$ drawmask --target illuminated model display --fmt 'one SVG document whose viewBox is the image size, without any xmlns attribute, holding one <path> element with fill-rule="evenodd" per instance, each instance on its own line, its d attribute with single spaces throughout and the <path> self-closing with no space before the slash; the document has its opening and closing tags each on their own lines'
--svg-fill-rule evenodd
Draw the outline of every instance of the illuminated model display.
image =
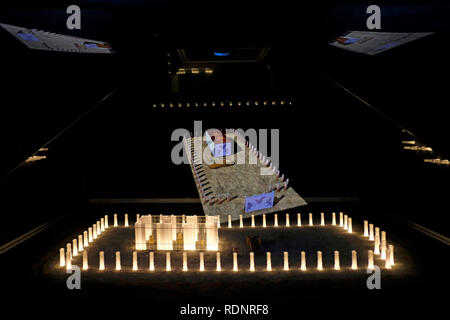
<svg viewBox="0 0 450 320">
<path fill-rule="evenodd" d="M 135 224 L 135 238 L 136 250 L 145 250 L 149 249 L 158 250 L 218 250 L 218 241 L 219 243 L 217 217 L 213 216 L 191 216 L 159 215 L 143 215 Z"/>
</svg>

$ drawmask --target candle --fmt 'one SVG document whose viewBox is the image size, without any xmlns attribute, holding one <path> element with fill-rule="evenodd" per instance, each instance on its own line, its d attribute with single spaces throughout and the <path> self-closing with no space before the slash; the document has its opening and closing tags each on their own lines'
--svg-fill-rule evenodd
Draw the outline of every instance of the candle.
<svg viewBox="0 0 450 320">
<path fill-rule="evenodd" d="M 116 251 L 115 255 L 116 257 L 116 268 L 114 269 L 118 270 L 121 270 L 121 264 L 120 251 Z"/>
<path fill-rule="evenodd" d="M 334 269 L 336 270 L 340 270 L 339 252 L 340 251 L 334 251 Z"/>
<path fill-rule="evenodd" d="M 105 270 L 104 257 L 104 251 L 100 251 L 99 254 L 99 270 Z"/>
<path fill-rule="evenodd" d="M 357 252 L 354 250 L 352 250 L 352 264 L 351 268 L 355 270 L 357 269 Z"/>
<path fill-rule="evenodd" d="M 368 237 L 369 236 L 368 225 L 368 221 L 366 220 L 364 220 L 364 237 Z"/>
<path fill-rule="evenodd" d="M 220 252 L 217 252 L 216 255 L 216 271 L 221 271 L 221 263 Z"/>
<path fill-rule="evenodd" d="M 373 270 L 374 268 L 374 254 L 372 250 L 369 250 L 368 253 L 368 269 Z"/>
<path fill-rule="evenodd" d="M 88 257 L 87 252 L 88 254 L 87 250 L 84 250 L 83 255 L 83 270 L 88 270 Z"/>
<path fill-rule="evenodd" d="M 233 271 L 237 271 L 236 272 L 238 271 L 238 267 L 237 252 L 233 252 Z"/>
<path fill-rule="evenodd" d="M 252 252 L 250 252 L 250 271 L 253 272 L 255 271 L 254 257 L 254 253 Z"/>
<path fill-rule="evenodd" d="M 267 271 L 272 271 L 271 257 L 271 253 L 269 252 L 266 253 L 267 267 Z"/>
<path fill-rule="evenodd" d="M 288 252 L 285 251 L 284 254 L 284 266 L 283 270 L 288 271 L 289 269 L 288 253 Z"/>
<path fill-rule="evenodd" d="M 134 250 L 132 254 L 133 256 L 133 267 L 132 267 L 134 271 L 138 270 L 137 252 L 135 251 Z"/>
<path fill-rule="evenodd" d="M 200 252 L 200 258 L 199 271 L 203 272 L 205 270 L 204 265 L 204 253 L 202 252 Z"/>
<path fill-rule="evenodd" d="M 65 250 L 64 248 L 60 248 L 60 264 L 61 268 L 63 266 L 65 266 Z"/>
<path fill-rule="evenodd" d="M 166 271 L 171 271 L 171 261 L 170 252 L 166 252 Z"/>
<path fill-rule="evenodd" d="M 73 256 L 77 256 L 78 254 L 77 244 L 77 240 L 75 239 L 73 239 L 72 242 L 73 243 L 72 246 L 73 251 L 72 254 Z"/>
<path fill-rule="evenodd" d="M 149 269 L 150 271 L 154 271 L 155 270 L 154 261 L 154 252 L 150 252 L 149 255 Z"/>
<path fill-rule="evenodd" d="M 306 271 L 306 255 L 305 251 L 301 251 L 301 265 L 300 269 L 303 271 Z"/>
<path fill-rule="evenodd" d="M 83 237 L 84 236 L 80 235 L 78 237 L 78 251 L 81 252 L 82 252 L 84 248 L 83 247 Z"/>
<path fill-rule="evenodd" d="M 321 251 L 317 251 L 317 269 L 319 270 L 323 270 L 322 256 L 322 252 Z"/>
</svg>

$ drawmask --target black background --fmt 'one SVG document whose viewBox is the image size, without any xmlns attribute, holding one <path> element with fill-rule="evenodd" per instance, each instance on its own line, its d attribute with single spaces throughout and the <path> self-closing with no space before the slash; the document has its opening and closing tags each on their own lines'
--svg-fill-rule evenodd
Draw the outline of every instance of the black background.
<svg viewBox="0 0 450 320">
<path fill-rule="evenodd" d="M 68 215 L 79 223 L 98 210 L 142 210 L 134 207 L 92 208 L 87 201 L 92 198 L 144 198 L 196 197 L 197 193 L 189 169 L 171 164 L 170 152 L 174 144 L 169 138 L 175 128 L 193 129 L 193 120 L 203 120 L 203 128 L 280 128 L 280 167 L 290 179 L 295 190 L 305 197 L 357 197 L 361 200 L 354 210 L 366 210 L 366 214 L 382 219 L 407 218 L 448 236 L 448 168 L 423 164 L 423 155 L 403 151 L 401 127 L 409 130 L 444 158 L 449 157 L 448 94 L 448 76 L 449 6 L 445 4 L 418 2 L 377 3 L 382 7 L 382 32 L 436 32 L 431 36 L 375 56 L 366 56 L 340 50 L 326 44 L 347 30 L 365 30 L 367 2 L 336 4 L 330 1 L 225 2 L 187 1 L 85 1 L 79 3 L 82 10 L 82 30 L 66 29 L 66 4 L 41 1 L 37 3 L 1 3 L 0 22 L 99 40 L 108 41 L 116 51 L 114 55 L 90 55 L 41 52 L 29 50 L 1 28 L 0 127 L 2 146 L 0 165 L 2 226 L 0 239 L 5 242 L 41 223 Z M 167 53 L 182 47 L 212 52 L 217 48 L 246 47 L 271 47 L 264 63 L 257 65 L 236 65 L 218 68 L 212 78 L 189 79 L 180 83 L 180 94 L 171 93 Z M 172 101 L 271 100 L 280 97 L 293 102 L 293 106 L 258 108 L 153 108 L 153 104 Z M 17 166 L 50 140 L 48 159 L 38 164 Z M 336 81 L 373 105 L 377 111 L 369 108 L 337 86 Z M 173 205 L 162 209 L 199 212 L 200 206 L 178 207 Z M 74 125 L 56 138 L 51 140 L 74 121 Z M 96 106 L 99 101 L 112 92 L 112 96 Z M 434 283 L 425 290 L 434 290 L 438 284 Z M 81 120 L 75 121 L 94 106 Z M 8 262 L 5 270 L 15 267 Z"/>
</svg>

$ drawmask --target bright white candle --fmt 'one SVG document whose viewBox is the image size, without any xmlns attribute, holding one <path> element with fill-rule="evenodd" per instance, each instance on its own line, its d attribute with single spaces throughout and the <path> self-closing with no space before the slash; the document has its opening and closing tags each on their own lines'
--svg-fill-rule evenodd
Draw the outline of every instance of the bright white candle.
<svg viewBox="0 0 450 320">
<path fill-rule="evenodd" d="M 299 212 L 297 215 L 297 225 L 299 228 L 302 224 L 301 223 L 301 215 Z"/>
<path fill-rule="evenodd" d="M 233 252 L 233 271 L 238 271 L 238 267 L 237 252 Z"/>
<path fill-rule="evenodd" d="M 83 237 L 84 236 L 80 235 L 78 237 L 78 251 L 81 252 L 82 252 L 84 248 L 83 247 Z"/>
<path fill-rule="evenodd" d="M 88 236 L 89 242 L 93 242 L 93 231 L 92 227 L 89 227 L 88 230 Z"/>
<path fill-rule="evenodd" d="M 124 215 L 125 221 L 125 227 L 128 227 L 129 226 L 128 219 L 128 214 L 126 214 Z"/>
<path fill-rule="evenodd" d="M 334 269 L 336 270 L 340 270 L 340 264 L 339 255 L 339 251 L 334 251 Z"/>
<path fill-rule="evenodd" d="M 320 215 L 321 215 L 321 226 L 324 226 L 325 224 L 324 214 L 322 211 Z"/>
<path fill-rule="evenodd" d="M 221 226 L 220 215 L 217 215 L 217 227 L 220 228 Z"/>
<path fill-rule="evenodd" d="M 60 248 L 60 264 L 61 268 L 63 266 L 65 266 L 65 250 L 64 248 Z"/>
<path fill-rule="evenodd" d="M 150 271 L 154 271 L 155 270 L 154 261 L 154 252 L 150 252 L 149 255 L 149 269 Z"/>
<path fill-rule="evenodd" d="M 77 239 L 73 239 L 72 242 L 72 247 L 73 251 L 72 255 L 75 256 L 79 255 L 78 254 L 78 252 Z"/>
<path fill-rule="evenodd" d="M 140 214 L 136 214 L 136 222 L 139 222 L 140 220 Z"/>
<path fill-rule="evenodd" d="M 286 227 L 289 227 L 290 226 L 289 213 L 286 213 Z"/>
<path fill-rule="evenodd" d="M 389 258 L 387 259 L 385 259 L 385 268 L 387 269 L 391 269 L 390 260 Z M 389 249 L 387 249 L 387 255 L 389 256 Z"/>
<path fill-rule="evenodd" d="M 263 214 L 263 227 L 264 227 L 268 226 L 266 224 L 266 216 L 267 215 Z"/>
<path fill-rule="evenodd" d="M 306 271 L 306 255 L 305 251 L 301 251 L 301 264 L 300 268 L 302 271 Z"/>
<path fill-rule="evenodd" d="M 96 225 L 97 229 L 96 227 L 97 232 L 97 236 L 99 236 L 101 233 L 101 228 L 100 221 L 97 221 Z"/>
<path fill-rule="evenodd" d="M 381 259 L 386 259 L 387 257 L 387 248 L 386 237 L 386 233 L 385 231 L 381 231 Z"/>
<path fill-rule="evenodd" d="M 332 212 L 332 225 L 335 226 L 336 224 L 336 216 L 335 212 Z"/>
<path fill-rule="evenodd" d="M 317 269 L 319 270 L 323 270 L 322 256 L 322 252 L 321 251 L 317 251 Z"/>
<path fill-rule="evenodd" d="M 374 226 L 373 224 L 369 224 L 369 239 L 370 241 L 374 241 Z"/>
<path fill-rule="evenodd" d="M 204 252 L 200 252 L 199 256 L 200 255 L 199 271 L 203 272 L 205 270 L 204 263 Z"/>
<path fill-rule="evenodd" d="M 88 247 L 89 246 L 88 233 L 89 232 L 85 231 L 83 233 L 83 240 L 84 244 L 83 242 L 84 247 Z"/>
<path fill-rule="evenodd" d="M 104 251 L 100 251 L 99 254 L 99 270 L 105 270 L 104 257 Z"/>
<path fill-rule="evenodd" d="M 358 268 L 357 265 L 357 252 L 354 250 L 352 250 L 352 264 L 351 268 L 355 270 Z"/>
<path fill-rule="evenodd" d="M 278 227 L 278 214 L 274 214 L 274 226 L 277 227 Z"/>
<path fill-rule="evenodd" d="M 216 255 L 216 271 L 221 271 L 221 263 L 220 252 L 217 252 Z"/>
<path fill-rule="evenodd" d="M 84 250 L 83 253 L 83 270 L 88 270 L 88 254 L 87 250 Z"/>
<path fill-rule="evenodd" d="M 101 227 L 101 230 L 102 232 L 106 230 L 105 229 L 104 218 L 101 218 L 100 222 L 101 220 L 101 225 L 100 223 Z"/>
<path fill-rule="evenodd" d="M 94 240 L 97 239 L 97 225 L 95 224 L 94 223 L 92 228 L 93 230 L 93 238 Z"/>
<path fill-rule="evenodd" d="M 368 269 L 373 270 L 374 268 L 374 252 L 371 250 L 369 250 L 368 253 Z"/>
<path fill-rule="evenodd" d="M 254 253 L 252 252 L 250 252 L 250 269 L 248 269 L 252 272 L 256 271 L 255 270 L 254 257 Z"/>
<path fill-rule="evenodd" d="M 121 270 L 121 262 L 120 251 L 116 251 L 115 255 L 116 261 L 116 266 L 115 270 L 117 270 L 117 271 Z"/>
<path fill-rule="evenodd" d="M 231 215 L 228 215 L 228 228 L 232 228 L 232 226 Z"/>
<path fill-rule="evenodd" d="M 171 261 L 170 252 L 166 252 L 166 271 L 171 271 Z"/>
<path fill-rule="evenodd" d="M 255 216 L 253 215 L 251 215 L 251 227 L 255 227 Z"/>
<path fill-rule="evenodd" d="M 183 271 L 188 271 L 187 256 L 187 252 L 183 252 Z"/>
<path fill-rule="evenodd" d="M 118 221 L 117 214 L 114 214 L 114 227 L 117 227 L 118 225 Z"/>
<path fill-rule="evenodd" d="M 368 225 L 368 221 L 366 220 L 364 220 L 364 237 L 369 237 Z"/>
<path fill-rule="evenodd" d="M 133 264 L 132 268 L 134 271 L 138 270 L 137 252 L 135 251 L 134 250 L 132 254 L 133 260 Z"/>
<path fill-rule="evenodd" d="M 272 271 L 271 256 L 271 252 L 267 252 L 266 254 L 267 266 L 266 270 L 268 271 Z"/>
<path fill-rule="evenodd" d="M 377 244 L 381 244 L 380 237 L 380 229 L 379 227 L 375 227 L 375 241 L 379 243 Z"/>
<path fill-rule="evenodd" d="M 312 226 L 313 226 L 313 214 L 311 213 L 309 213 L 309 225 Z"/>
<path fill-rule="evenodd" d="M 348 215 L 344 215 L 344 230 L 348 230 Z"/>
<path fill-rule="evenodd" d="M 339 212 L 339 225 L 340 227 L 344 227 L 343 216 L 343 212 Z"/>
<path fill-rule="evenodd" d="M 352 219 L 350 216 L 348 219 L 348 233 L 352 233 L 353 232 L 352 229 Z"/>
<path fill-rule="evenodd" d="M 283 270 L 288 271 L 289 269 L 289 263 L 288 256 L 288 252 L 285 251 L 284 254 L 284 265 Z"/>
<path fill-rule="evenodd" d="M 105 215 L 104 219 L 105 225 L 105 229 L 108 228 L 109 228 L 108 219 L 108 215 Z"/>
<path fill-rule="evenodd" d="M 376 239 L 375 237 L 374 250 L 374 254 L 379 255 L 380 253 L 380 246 L 376 240 Z"/>
<path fill-rule="evenodd" d="M 394 246 L 392 245 L 390 245 L 388 246 L 389 250 L 389 255 L 390 265 L 393 266 L 394 264 Z"/>
<path fill-rule="evenodd" d="M 71 253 L 70 251 L 66 251 L 66 270 L 72 270 L 71 257 Z"/>
<path fill-rule="evenodd" d="M 243 215 L 241 214 L 239 215 L 240 221 L 240 228 L 243 228 Z"/>
<path fill-rule="evenodd" d="M 379 227 L 375 227 L 375 241 L 374 254 L 378 255 L 379 253 L 380 255 L 380 231 Z"/>
<path fill-rule="evenodd" d="M 66 246 L 66 252 L 70 253 L 69 254 L 70 260 L 72 259 L 72 256 L 71 243 L 67 243 Z"/>
</svg>

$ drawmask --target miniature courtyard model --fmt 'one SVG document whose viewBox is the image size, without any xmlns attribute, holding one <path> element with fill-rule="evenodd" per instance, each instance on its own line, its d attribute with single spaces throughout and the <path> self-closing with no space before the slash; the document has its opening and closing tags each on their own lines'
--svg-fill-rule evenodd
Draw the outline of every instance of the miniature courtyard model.
<svg viewBox="0 0 450 320">
<path fill-rule="evenodd" d="M 258 215 L 290 209 L 306 205 L 306 201 L 290 186 L 288 178 L 284 176 L 271 160 L 260 152 L 236 130 L 221 138 L 215 138 L 213 143 L 212 133 L 209 129 L 203 137 L 184 137 L 184 144 L 198 192 L 200 196 L 204 214 L 208 216 L 219 216 L 222 222 L 226 221 L 228 215 L 231 215 L 231 220 L 238 220 L 240 214 L 247 218 L 252 214 Z M 206 149 L 212 152 L 202 152 Z M 235 149 L 234 154 L 230 149 Z"/>
</svg>

